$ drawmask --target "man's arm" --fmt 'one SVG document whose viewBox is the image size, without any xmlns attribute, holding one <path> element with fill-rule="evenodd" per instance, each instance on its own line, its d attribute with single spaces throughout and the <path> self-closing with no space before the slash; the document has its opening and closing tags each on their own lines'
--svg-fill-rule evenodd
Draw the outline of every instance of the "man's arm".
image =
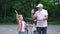
<svg viewBox="0 0 60 34">
<path fill-rule="evenodd" d="M 48 15 L 44 15 L 46 16 L 42 19 L 44 20 L 47 20 L 48 19 Z"/>
<path fill-rule="evenodd" d="M 34 17 L 34 12 L 35 12 L 33 8 L 31 12 L 32 19 L 35 19 L 36 17 L 35 15 Z"/>
<path fill-rule="evenodd" d="M 31 13 L 32 19 L 33 19 L 37 18 L 32 14 Z"/>
<path fill-rule="evenodd" d="M 42 20 L 47 20 L 48 18 L 48 11 L 46 9 L 44 17 Z"/>
<path fill-rule="evenodd" d="M 47 20 L 48 19 L 48 15 L 45 15 L 45 17 L 39 20 L 42 21 Z"/>
</svg>

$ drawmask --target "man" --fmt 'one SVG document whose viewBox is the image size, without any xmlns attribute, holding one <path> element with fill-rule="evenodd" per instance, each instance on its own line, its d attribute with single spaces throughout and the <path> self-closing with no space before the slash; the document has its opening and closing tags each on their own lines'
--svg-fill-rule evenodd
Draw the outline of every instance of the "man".
<svg viewBox="0 0 60 34">
<path fill-rule="evenodd" d="M 34 9 L 32 9 L 31 14 L 33 20 L 34 19 L 37 18 L 36 30 L 37 29 L 38 34 L 46 34 L 46 31 L 47 31 L 47 19 L 48 19 L 48 13 L 47 10 L 43 9 L 43 4 L 38 4 L 36 7 L 38 8 L 38 11 L 34 12 Z M 34 14 L 35 13 L 35 14 Z"/>
</svg>

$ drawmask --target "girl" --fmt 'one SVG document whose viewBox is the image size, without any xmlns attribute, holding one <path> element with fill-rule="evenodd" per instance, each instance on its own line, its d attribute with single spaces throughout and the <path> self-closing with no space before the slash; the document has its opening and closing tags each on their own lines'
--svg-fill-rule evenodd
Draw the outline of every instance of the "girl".
<svg viewBox="0 0 60 34">
<path fill-rule="evenodd" d="M 19 34 L 26 34 L 25 29 L 26 26 L 30 26 L 32 25 L 26 24 L 23 20 L 23 16 L 22 15 L 18 15 L 18 13 L 15 9 L 16 15 L 16 17 L 18 24 L 17 30 Z"/>
</svg>

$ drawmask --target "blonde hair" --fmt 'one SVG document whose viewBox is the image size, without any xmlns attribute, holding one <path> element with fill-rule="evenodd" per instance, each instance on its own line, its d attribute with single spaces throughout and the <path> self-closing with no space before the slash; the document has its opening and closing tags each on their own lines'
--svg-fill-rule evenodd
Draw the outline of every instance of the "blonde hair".
<svg viewBox="0 0 60 34">
<path fill-rule="evenodd" d="M 20 16 L 23 20 L 23 15 L 19 14 L 21 15 L 17 15 Z"/>
</svg>

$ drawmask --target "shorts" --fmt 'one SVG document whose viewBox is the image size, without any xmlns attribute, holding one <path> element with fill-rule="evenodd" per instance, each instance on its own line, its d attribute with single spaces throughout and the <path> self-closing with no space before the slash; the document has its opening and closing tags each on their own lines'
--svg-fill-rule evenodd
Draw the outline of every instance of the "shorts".
<svg viewBox="0 0 60 34">
<path fill-rule="evenodd" d="M 26 34 L 26 32 L 20 32 L 17 34 Z"/>
</svg>

